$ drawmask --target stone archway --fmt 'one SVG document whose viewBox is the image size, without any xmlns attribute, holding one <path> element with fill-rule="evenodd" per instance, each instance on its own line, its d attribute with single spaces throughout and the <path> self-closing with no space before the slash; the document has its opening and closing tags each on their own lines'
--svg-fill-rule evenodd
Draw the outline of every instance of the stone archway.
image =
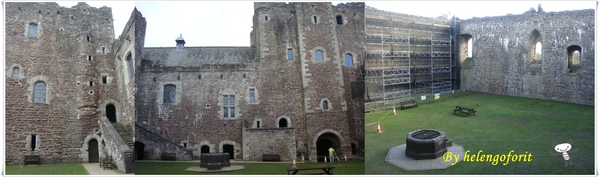
<svg viewBox="0 0 600 177">
<path fill-rule="evenodd" d="M 98 163 L 99 161 L 99 154 L 98 141 L 95 139 L 93 139 L 88 142 L 88 162 L 91 163 Z"/>
<path fill-rule="evenodd" d="M 317 139 L 315 146 L 316 146 L 317 160 L 318 162 L 322 162 L 324 156 L 329 156 L 329 152 L 328 149 L 332 147 L 335 149 L 336 153 L 340 151 L 341 147 L 342 144 L 340 139 L 336 134 L 332 133 L 325 133 L 320 135 Z"/>
<path fill-rule="evenodd" d="M 230 159 L 234 159 L 234 145 L 228 144 L 224 144 L 222 148 L 223 148 L 223 153 L 229 153 L 229 157 Z"/>
<path fill-rule="evenodd" d="M 111 123 L 116 123 L 117 121 L 116 107 L 112 104 L 107 104 L 106 107 L 106 116 Z"/>
</svg>

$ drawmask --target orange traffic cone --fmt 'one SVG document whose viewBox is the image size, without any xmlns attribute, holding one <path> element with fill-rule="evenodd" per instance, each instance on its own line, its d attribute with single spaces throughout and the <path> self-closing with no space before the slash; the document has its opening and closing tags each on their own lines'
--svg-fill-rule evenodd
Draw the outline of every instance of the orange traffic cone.
<svg viewBox="0 0 600 177">
<path fill-rule="evenodd" d="M 305 160 L 303 154 L 302 157 L 301 163 L 305 163 Z"/>
<path fill-rule="evenodd" d="M 296 161 L 295 157 L 294 159 L 293 157 L 293 163 L 292 168 L 297 168 Z"/>
<path fill-rule="evenodd" d="M 324 159 L 324 163 L 327 163 L 327 156 L 325 154 Z"/>
<path fill-rule="evenodd" d="M 377 126 L 378 130 L 377 128 L 377 133 L 382 133 L 380 126 L 380 123 L 378 122 Z"/>
<path fill-rule="evenodd" d="M 344 154 L 344 161 L 348 161 L 346 154 Z"/>
<path fill-rule="evenodd" d="M 393 110 L 393 115 L 396 115 L 396 110 L 394 105 Z"/>
</svg>

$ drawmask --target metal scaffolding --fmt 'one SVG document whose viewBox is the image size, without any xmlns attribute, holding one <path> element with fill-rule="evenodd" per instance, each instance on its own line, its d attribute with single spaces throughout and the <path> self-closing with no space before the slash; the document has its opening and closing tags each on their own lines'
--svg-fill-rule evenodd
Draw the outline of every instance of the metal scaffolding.
<svg viewBox="0 0 600 177">
<path fill-rule="evenodd" d="M 413 97 L 429 94 L 433 94 L 452 90 L 453 76 L 453 39 L 452 28 L 453 20 L 435 20 L 423 18 L 417 18 L 390 13 L 372 13 L 366 12 L 366 31 L 367 51 L 366 68 L 366 100 L 371 102 L 376 101 L 389 102 L 387 101 L 409 99 Z"/>
</svg>

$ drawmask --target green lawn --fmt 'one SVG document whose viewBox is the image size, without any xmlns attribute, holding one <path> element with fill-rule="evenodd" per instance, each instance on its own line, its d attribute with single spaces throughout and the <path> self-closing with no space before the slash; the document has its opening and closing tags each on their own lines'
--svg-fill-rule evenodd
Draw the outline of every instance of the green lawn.
<svg viewBox="0 0 600 177">
<path fill-rule="evenodd" d="M 422 103 L 419 107 L 402 110 L 397 109 L 397 115 L 394 116 L 386 110 L 366 114 L 365 145 L 365 174 L 372 174 L 594 174 L 594 107 L 554 101 L 488 94 L 478 93 L 464 93 L 459 96 L 439 100 L 432 103 Z M 454 143 L 463 146 L 465 151 L 470 150 L 471 154 L 480 150 L 488 154 L 506 154 L 513 149 L 515 154 L 527 152 L 532 154 L 531 162 L 510 162 L 505 166 L 501 164 L 494 166 L 489 162 L 461 162 L 445 170 L 407 171 L 388 163 L 384 161 L 390 148 L 400 145 L 405 144 L 407 133 L 419 129 L 436 129 L 445 132 L 448 139 L 452 139 Z M 564 143 L 573 138 L 572 148 L 580 150 L 576 153 L 569 153 L 574 166 L 564 167 L 564 157 L 551 155 L 557 153 L 552 145 L 552 141 L 559 143 Z M 467 117 L 463 114 L 453 115 L 453 108 L 458 105 L 474 108 L 477 112 L 476 115 Z M 379 119 L 381 126 L 382 134 L 376 133 Z"/>
<path fill-rule="evenodd" d="M 240 163 L 238 164 L 232 163 L 232 165 L 242 165 L 246 169 L 236 171 L 213 173 L 205 173 L 184 171 L 189 167 L 199 167 L 199 162 L 135 162 L 136 175 L 147 175 L 151 174 L 172 175 L 182 174 L 183 175 L 242 175 L 287 175 L 286 169 L 291 167 L 293 163 Z M 364 161 L 352 160 L 345 162 L 326 163 L 335 167 L 334 174 L 364 174 Z M 306 162 L 308 163 L 297 163 L 297 167 L 309 167 L 322 165 L 326 165 L 324 163 Z M 302 172 L 302 171 L 298 173 L 314 173 L 320 171 L 312 171 Z"/>
<path fill-rule="evenodd" d="M 88 174 L 84 167 L 80 164 L 42 164 L 40 165 L 12 165 L 6 166 L 6 174 L 9 175 L 86 175 Z"/>
</svg>

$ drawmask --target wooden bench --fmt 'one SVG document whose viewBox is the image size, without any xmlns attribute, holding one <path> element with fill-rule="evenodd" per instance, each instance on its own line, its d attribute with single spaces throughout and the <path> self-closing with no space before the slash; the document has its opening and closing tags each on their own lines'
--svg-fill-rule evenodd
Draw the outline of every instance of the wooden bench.
<svg viewBox="0 0 600 177">
<path fill-rule="evenodd" d="M 161 153 L 161 160 L 165 160 L 176 161 L 176 154 L 174 153 Z"/>
<path fill-rule="evenodd" d="M 101 168 L 102 166 L 103 170 L 106 168 L 112 169 L 112 155 L 111 157 L 110 155 L 105 158 L 103 158 L 99 160 L 100 166 Z"/>
<path fill-rule="evenodd" d="M 262 161 L 280 161 L 280 155 L 278 154 L 262 154 Z"/>
<path fill-rule="evenodd" d="M 454 111 L 454 115 L 458 110 L 458 112 L 462 112 L 467 114 L 468 117 L 469 115 L 470 114 L 475 115 L 476 111 L 474 109 L 462 106 L 456 106 L 456 108 L 452 111 Z"/>
<path fill-rule="evenodd" d="M 406 100 L 408 101 L 404 101 L 400 102 L 400 108 L 403 109 L 409 107 L 418 107 L 418 103 L 414 100 Z"/>
<path fill-rule="evenodd" d="M 41 164 L 41 161 L 39 155 L 25 155 L 24 161 L 24 165 L 33 164 Z"/>
<path fill-rule="evenodd" d="M 333 175 L 334 173 L 334 166 L 318 166 L 314 167 L 296 168 L 287 168 L 288 174 L 289 175 L 296 175 L 299 171 L 308 170 L 321 170 L 324 172 L 316 173 L 308 173 L 311 174 L 316 175 L 316 174 L 320 175 L 322 174 Z"/>
</svg>

